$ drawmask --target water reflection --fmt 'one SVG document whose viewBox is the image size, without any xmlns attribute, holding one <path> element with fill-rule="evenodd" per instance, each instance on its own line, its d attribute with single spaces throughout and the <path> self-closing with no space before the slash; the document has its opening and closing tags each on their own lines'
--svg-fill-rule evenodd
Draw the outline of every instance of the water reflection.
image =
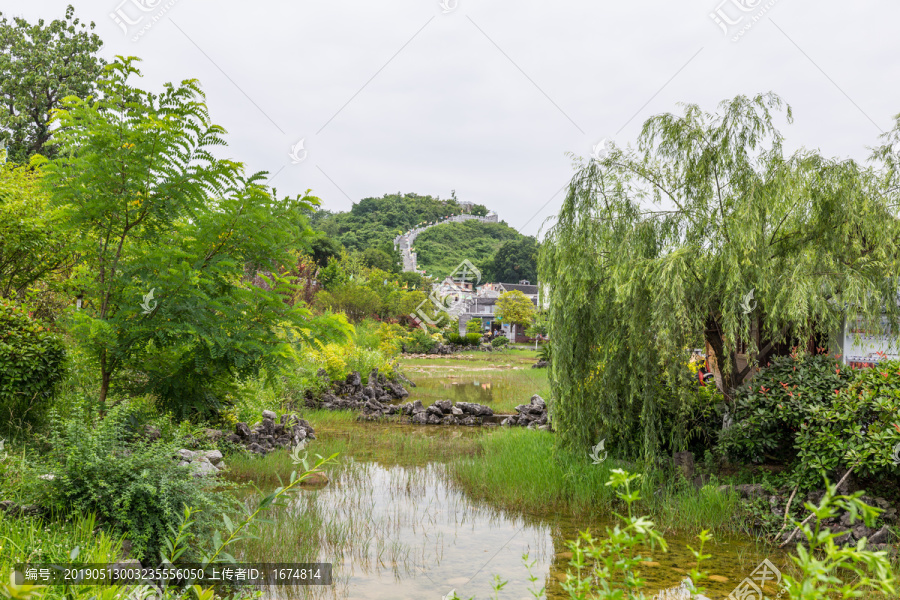
<svg viewBox="0 0 900 600">
<path fill-rule="evenodd" d="M 499 597 L 506 599 L 532 598 L 522 555 L 528 552 L 539 586 L 547 587 L 547 599 L 556 600 L 568 597 L 558 584 L 568 567 L 565 541 L 573 539 L 586 524 L 563 515 L 515 515 L 470 500 L 450 482 L 446 465 L 432 464 L 422 467 L 384 467 L 372 462 L 353 463 L 340 471 L 330 485 L 321 490 L 304 492 L 278 521 L 310 519 L 315 522 L 313 554 L 305 559 L 334 563 L 334 587 L 268 588 L 264 596 L 299 598 L 350 598 L 361 600 L 439 599 L 454 588 L 461 597 L 490 598 L 492 577 L 497 574 L 509 582 Z M 749 540 L 727 539 L 705 550 L 714 557 L 703 566 L 720 580 L 707 583 L 709 598 L 724 598 L 744 576 L 750 573 L 765 555 Z M 686 546 L 696 541 L 669 536 L 670 552 L 659 556 L 642 571 L 651 595 L 658 590 L 678 585 L 694 562 Z M 595 534 L 602 531 L 603 522 L 590 523 Z"/>
</svg>

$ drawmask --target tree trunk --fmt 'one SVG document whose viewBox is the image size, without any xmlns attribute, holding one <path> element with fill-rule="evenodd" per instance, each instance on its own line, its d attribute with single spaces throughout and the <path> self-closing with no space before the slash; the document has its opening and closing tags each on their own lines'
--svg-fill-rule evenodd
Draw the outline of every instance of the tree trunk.
<svg viewBox="0 0 900 600">
<path fill-rule="evenodd" d="M 732 391 L 739 384 L 738 377 L 736 355 L 735 351 L 726 352 L 725 347 L 725 341 L 722 336 L 720 328 L 714 318 L 710 318 L 707 323 L 707 327 L 705 333 L 705 338 L 712 349 L 715 358 L 716 366 L 721 378 L 721 386 L 720 390 L 723 394 L 727 402 L 731 403 L 732 399 Z"/>
</svg>

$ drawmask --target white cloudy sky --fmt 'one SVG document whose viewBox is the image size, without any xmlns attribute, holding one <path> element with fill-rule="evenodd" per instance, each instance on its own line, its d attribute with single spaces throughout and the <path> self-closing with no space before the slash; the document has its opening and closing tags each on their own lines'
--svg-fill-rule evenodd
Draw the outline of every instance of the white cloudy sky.
<svg viewBox="0 0 900 600">
<path fill-rule="evenodd" d="M 118 54 L 141 56 L 145 88 L 156 89 L 162 82 L 197 77 L 205 90 L 214 120 L 229 130 L 229 156 L 275 175 L 273 183 L 283 195 L 311 189 L 332 210 L 348 210 L 352 201 L 398 191 L 447 196 L 455 188 L 458 198 L 485 204 L 522 233 L 535 234 L 562 202 L 561 190 L 573 173 L 569 152 L 586 157 L 599 139 L 632 142 L 647 116 L 677 109 L 676 102 L 698 103 L 707 109 L 732 96 L 773 90 L 794 106 L 795 123 L 784 127 L 788 148 L 818 148 L 828 155 L 863 159 L 900 110 L 900 42 L 900 2 L 857 0 L 853 2 L 781 0 L 610 1 L 450 0 L 383 1 L 307 0 L 255 2 L 219 0 L 1 0 L 4 16 L 57 19 L 71 2 L 82 19 L 95 21 L 108 58 Z M 288 152 L 301 138 L 308 153 L 302 162 L 293 165 Z M 735 23 L 726 35 L 709 15 L 716 13 Z M 110 15 L 141 21 L 124 32 Z M 748 24 L 739 42 L 729 39 Z"/>
</svg>

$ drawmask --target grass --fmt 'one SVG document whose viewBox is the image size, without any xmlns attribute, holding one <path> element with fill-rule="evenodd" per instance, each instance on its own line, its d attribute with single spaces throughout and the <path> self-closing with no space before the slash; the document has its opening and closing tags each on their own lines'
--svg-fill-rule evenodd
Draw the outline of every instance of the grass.
<svg viewBox="0 0 900 600">
<path fill-rule="evenodd" d="M 465 457 L 453 462 L 452 469 L 454 479 L 469 494 L 502 508 L 538 514 L 546 514 L 562 512 L 585 517 L 610 515 L 619 505 L 614 493 L 606 484 L 611 469 L 618 468 L 635 471 L 610 459 L 596 466 L 587 458 L 554 451 L 554 436 L 550 433 L 521 429 L 505 429 L 477 440 L 482 450 L 469 459 Z M 731 492 L 719 492 L 713 484 L 697 490 L 667 474 L 657 471 L 642 476 L 641 501 L 638 508 L 655 518 L 664 529 L 696 532 L 705 527 L 714 531 L 748 532 L 749 526 L 737 495 Z"/>
</svg>

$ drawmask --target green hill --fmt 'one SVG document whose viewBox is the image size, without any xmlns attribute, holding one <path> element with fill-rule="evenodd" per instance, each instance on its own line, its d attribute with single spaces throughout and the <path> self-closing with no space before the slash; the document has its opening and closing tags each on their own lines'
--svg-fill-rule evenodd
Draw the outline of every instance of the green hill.
<svg viewBox="0 0 900 600">
<path fill-rule="evenodd" d="M 492 259 L 497 250 L 506 242 L 524 242 L 527 238 L 504 222 L 488 223 L 472 220 L 459 223 L 450 223 L 428 229 L 417 237 L 413 245 L 417 253 L 418 266 L 432 276 L 442 278 L 450 275 L 456 266 L 466 258 L 483 272 L 483 282 L 492 277 Z"/>
<path fill-rule="evenodd" d="M 351 251 L 364 251 L 370 248 L 376 248 L 394 255 L 393 240 L 398 234 L 424 222 L 434 222 L 451 215 L 461 214 L 463 211 L 455 199 L 444 200 L 429 195 L 399 194 L 386 194 L 381 198 L 365 198 L 354 204 L 349 212 L 333 212 L 325 210 L 318 211 L 312 215 L 311 223 L 314 228 L 319 229 Z M 487 213 L 486 207 L 476 204 L 471 214 L 482 215 Z"/>
</svg>

